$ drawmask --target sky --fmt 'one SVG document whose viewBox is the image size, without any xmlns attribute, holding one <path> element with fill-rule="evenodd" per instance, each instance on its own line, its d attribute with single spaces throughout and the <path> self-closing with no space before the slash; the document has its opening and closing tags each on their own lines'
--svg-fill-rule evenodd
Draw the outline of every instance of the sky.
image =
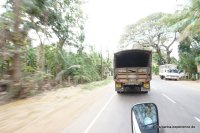
<svg viewBox="0 0 200 133">
<path fill-rule="evenodd" d="M 177 6 L 176 7 L 177 3 L 181 3 L 182 0 L 128 0 L 88 0 L 88 3 L 84 5 L 84 10 L 86 14 L 87 12 L 88 18 L 86 22 L 85 32 L 86 36 L 86 43 L 90 44 L 95 45 L 98 50 L 102 49 L 103 51 L 108 50 L 112 53 L 116 52 L 118 43 L 120 39 L 120 35 L 124 33 L 124 29 L 127 25 L 132 24 L 136 22 L 140 19 L 145 17 L 153 13 L 159 12 L 172 13 L 176 10 Z M 174 57 L 175 56 L 179 56 L 176 54 L 178 54 L 176 50 L 172 53 Z M 173 48 L 176 49 L 178 48 Z"/>
<path fill-rule="evenodd" d="M 159 12 L 172 13 L 176 10 L 177 6 L 177 4 L 181 4 L 182 2 L 186 0 L 85 0 L 86 2 L 83 7 L 84 12 L 86 13 L 88 18 L 87 17 L 85 28 L 85 34 L 86 38 L 85 43 L 92 45 L 94 45 L 99 52 L 102 49 L 103 52 L 109 50 L 111 55 L 112 54 L 117 51 L 117 46 L 119 42 L 120 38 L 120 35 L 123 34 L 124 30 L 127 25 L 132 24 L 136 22 L 140 19 L 145 17 L 153 13 Z M 176 57 L 178 56 L 177 47 L 175 46 L 174 50 L 172 54 L 172 55 Z M 6 0 L 1 0 L 0 5 L 1 6 L 5 1 Z M 0 12 L 2 12 L 1 8 Z"/>
</svg>

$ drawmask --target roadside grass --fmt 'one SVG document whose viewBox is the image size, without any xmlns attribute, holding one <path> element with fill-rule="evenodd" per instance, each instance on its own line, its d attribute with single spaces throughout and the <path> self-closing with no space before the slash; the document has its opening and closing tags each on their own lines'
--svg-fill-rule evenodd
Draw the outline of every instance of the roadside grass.
<svg viewBox="0 0 200 133">
<path fill-rule="evenodd" d="M 99 81 L 97 81 L 85 84 L 81 85 L 82 90 L 83 89 L 92 90 L 98 87 L 104 86 L 112 82 L 113 80 L 113 78 L 111 77 L 107 77 L 109 78 Z"/>
</svg>

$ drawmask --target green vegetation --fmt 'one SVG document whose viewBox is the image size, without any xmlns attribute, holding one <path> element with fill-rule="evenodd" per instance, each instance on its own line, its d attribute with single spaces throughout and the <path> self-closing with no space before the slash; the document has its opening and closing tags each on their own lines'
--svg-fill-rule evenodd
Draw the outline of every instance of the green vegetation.
<svg viewBox="0 0 200 133">
<path fill-rule="evenodd" d="M 200 65 L 200 56 L 199 56 L 195 58 L 195 61 L 196 65 Z"/>
<path fill-rule="evenodd" d="M 148 49 L 153 51 L 153 71 L 156 75 L 158 72 L 158 66 L 163 64 L 170 63 L 177 64 L 179 69 L 183 70 L 190 75 L 190 78 L 192 78 L 192 74 L 197 73 L 197 66 L 200 62 L 200 32 L 199 28 L 200 24 L 200 0 L 190 0 L 190 4 L 185 6 L 181 11 L 177 11 L 173 14 L 157 13 L 152 14 L 140 20 L 134 24 L 127 26 L 127 29 L 123 35 L 122 35 L 119 48 L 122 49 L 127 48 L 130 44 L 133 48 Z M 173 57 L 171 57 L 172 47 L 176 42 L 180 43 L 178 46 L 179 60 L 177 60 Z"/>
<path fill-rule="evenodd" d="M 84 28 L 86 16 L 82 10 L 82 0 L 33 0 L 29 1 L 23 0 L 8 0 L 4 6 L 5 11 L 0 16 L 0 89 L 3 85 L 4 89 L 0 91 L 7 91 L 10 97 L 20 97 L 24 98 L 28 95 L 32 95 L 41 91 L 50 89 L 59 84 L 74 84 L 85 83 L 94 81 L 98 81 L 107 77 L 111 68 L 111 61 L 109 57 L 103 58 L 100 52 L 96 50 L 92 46 L 85 43 L 85 39 Z"/>
<path fill-rule="evenodd" d="M 177 12 L 175 15 L 170 17 L 169 22 L 171 22 L 171 26 L 180 33 L 179 56 L 180 58 L 179 63 L 179 67 L 187 72 L 191 74 L 197 72 L 197 65 L 199 61 L 198 62 L 199 59 L 198 58 L 200 54 L 200 33 L 199 28 L 200 22 L 200 18 L 198 14 L 200 13 L 199 7 L 200 3 L 200 0 L 191 0 L 191 4 L 186 7 L 181 11 Z M 195 79 L 193 78 L 195 77 L 191 76 L 192 79 Z"/>
</svg>

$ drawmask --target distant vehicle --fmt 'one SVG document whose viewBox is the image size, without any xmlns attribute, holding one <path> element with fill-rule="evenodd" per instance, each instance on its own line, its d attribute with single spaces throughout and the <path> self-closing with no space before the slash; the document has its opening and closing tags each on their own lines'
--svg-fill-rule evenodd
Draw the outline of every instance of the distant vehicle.
<svg viewBox="0 0 200 133">
<path fill-rule="evenodd" d="M 128 91 L 135 91 L 148 92 L 150 89 L 151 72 L 152 56 L 152 52 L 147 50 L 139 50 L 133 49 L 135 50 L 126 50 L 118 52 L 114 54 L 114 73 L 115 87 L 115 91 L 119 92 L 117 93 Z"/>
<path fill-rule="evenodd" d="M 178 70 L 177 71 L 177 66 L 174 64 L 167 64 L 163 65 L 160 65 L 159 68 L 159 75 L 161 79 L 170 79 L 179 80 L 180 76 Z"/>
</svg>

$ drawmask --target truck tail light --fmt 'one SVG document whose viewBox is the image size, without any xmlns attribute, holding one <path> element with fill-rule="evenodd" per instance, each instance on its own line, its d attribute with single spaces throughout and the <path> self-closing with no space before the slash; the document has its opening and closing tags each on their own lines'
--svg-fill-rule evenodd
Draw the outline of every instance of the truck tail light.
<svg viewBox="0 0 200 133">
<path fill-rule="evenodd" d="M 121 88 L 122 86 L 123 85 L 119 82 L 115 82 L 115 87 L 117 88 Z"/>
<path fill-rule="evenodd" d="M 150 86 L 149 82 L 147 82 L 143 84 L 143 86 L 145 89 L 149 89 L 150 87 Z"/>
</svg>

